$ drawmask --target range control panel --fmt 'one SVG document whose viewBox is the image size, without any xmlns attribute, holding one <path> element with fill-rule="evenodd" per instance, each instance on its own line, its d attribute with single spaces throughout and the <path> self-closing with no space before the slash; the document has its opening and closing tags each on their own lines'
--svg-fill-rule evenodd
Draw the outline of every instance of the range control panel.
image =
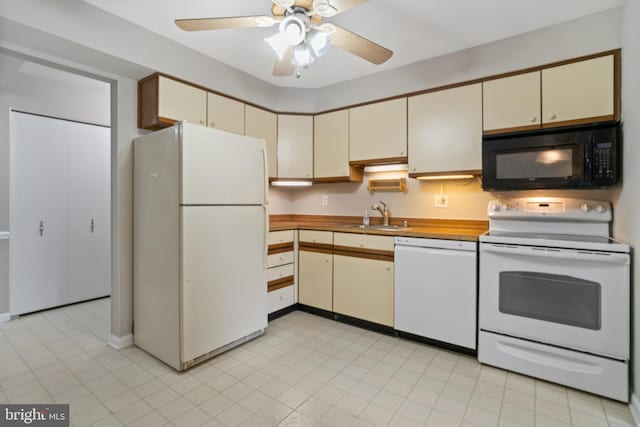
<svg viewBox="0 0 640 427">
<path fill-rule="evenodd" d="M 532 219 L 544 217 L 552 218 L 557 220 L 586 221 L 606 222 L 611 220 L 611 210 L 610 203 L 606 201 L 597 201 L 577 199 L 542 197 L 536 198 L 522 198 L 498 199 L 490 201 L 488 207 L 488 216 L 492 219 Z"/>
</svg>

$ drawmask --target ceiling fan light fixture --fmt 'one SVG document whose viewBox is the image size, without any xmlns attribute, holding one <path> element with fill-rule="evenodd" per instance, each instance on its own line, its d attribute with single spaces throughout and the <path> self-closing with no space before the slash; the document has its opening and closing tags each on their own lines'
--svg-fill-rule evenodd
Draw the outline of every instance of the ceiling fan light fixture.
<svg viewBox="0 0 640 427">
<path fill-rule="evenodd" d="M 293 56 L 293 60 L 294 64 L 300 67 L 305 68 L 314 61 L 314 57 L 307 43 L 302 43 L 294 47 Z"/>
<path fill-rule="evenodd" d="M 278 32 L 278 33 L 264 39 L 279 59 L 282 60 L 290 46 L 287 40 L 286 34 Z"/>
<path fill-rule="evenodd" d="M 279 28 L 279 32 L 285 35 L 287 43 L 291 46 L 296 46 L 304 40 L 306 33 L 306 24 L 298 17 L 294 15 L 289 15 L 280 23 Z"/>
<path fill-rule="evenodd" d="M 328 51 L 330 44 L 331 35 L 329 33 L 322 31 L 315 30 L 315 29 L 309 32 L 308 42 L 315 56 L 319 57 L 323 55 Z"/>
</svg>

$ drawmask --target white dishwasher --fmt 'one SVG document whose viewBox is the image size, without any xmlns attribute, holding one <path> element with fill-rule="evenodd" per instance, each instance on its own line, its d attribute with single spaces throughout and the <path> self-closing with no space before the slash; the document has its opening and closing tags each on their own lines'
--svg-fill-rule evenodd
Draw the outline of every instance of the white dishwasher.
<svg viewBox="0 0 640 427">
<path fill-rule="evenodd" d="M 477 303 L 477 242 L 419 238 L 395 237 L 395 321 L 394 326 L 396 330 L 476 351 Z"/>
</svg>

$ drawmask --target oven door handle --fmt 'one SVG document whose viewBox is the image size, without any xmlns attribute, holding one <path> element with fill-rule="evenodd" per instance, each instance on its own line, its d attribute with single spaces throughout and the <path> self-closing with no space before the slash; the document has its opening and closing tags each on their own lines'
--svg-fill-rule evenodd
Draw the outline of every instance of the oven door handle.
<svg viewBox="0 0 640 427">
<path fill-rule="evenodd" d="M 480 248 L 480 253 L 484 252 L 517 256 L 525 256 L 552 257 L 556 259 L 562 259 L 591 262 L 599 262 L 611 264 L 630 264 L 629 255 L 620 253 L 610 253 L 562 249 L 546 248 L 515 246 L 511 246 L 490 244 L 482 244 Z"/>
</svg>

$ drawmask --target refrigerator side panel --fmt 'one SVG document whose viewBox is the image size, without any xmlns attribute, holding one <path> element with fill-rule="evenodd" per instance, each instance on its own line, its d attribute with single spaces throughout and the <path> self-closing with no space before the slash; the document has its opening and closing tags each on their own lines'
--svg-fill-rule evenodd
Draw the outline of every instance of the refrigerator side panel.
<svg viewBox="0 0 640 427">
<path fill-rule="evenodd" d="M 265 142 L 260 140 L 183 122 L 182 159 L 182 205 L 261 205 L 266 203 L 267 189 Z"/>
<path fill-rule="evenodd" d="M 134 140 L 134 339 L 137 346 L 175 368 L 180 370 L 180 295 L 179 182 L 179 126 L 175 126 Z"/>
<path fill-rule="evenodd" d="M 267 288 L 266 271 L 263 264 L 265 231 L 264 224 L 266 209 L 261 206 L 182 206 L 182 257 L 183 261 L 182 326 L 183 339 L 182 360 L 186 363 L 261 330 L 267 327 Z"/>
</svg>

